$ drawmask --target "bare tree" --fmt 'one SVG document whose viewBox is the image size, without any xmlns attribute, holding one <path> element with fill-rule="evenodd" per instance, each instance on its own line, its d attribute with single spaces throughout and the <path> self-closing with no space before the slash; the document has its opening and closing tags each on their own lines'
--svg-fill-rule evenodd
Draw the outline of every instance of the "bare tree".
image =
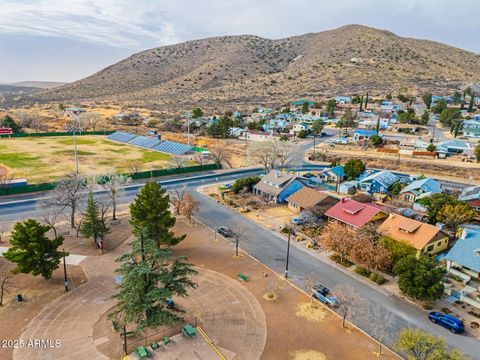
<svg viewBox="0 0 480 360">
<path fill-rule="evenodd" d="M 177 188 L 172 191 L 170 191 L 170 201 L 174 209 L 174 214 L 176 215 L 180 215 L 182 206 L 186 192 L 185 187 L 181 187 L 183 188 Z"/>
<path fill-rule="evenodd" d="M 244 187 L 244 188 L 240 190 L 236 197 L 236 201 L 240 206 L 241 210 L 245 210 L 247 205 L 250 201 L 250 197 L 251 193 L 248 188 L 249 187 Z"/>
<path fill-rule="evenodd" d="M 102 116 L 99 113 L 95 112 L 84 112 L 78 116 L 78 119 L 81 123 L 85 129 L 90 128 L 95 132 L 98 125 L 102 120 Z"/>
<path fill-rule="evenodd" d="M 195 161 L 198 165 L 202 166 L 207 164 L 208 160 L 204 155 L 202 152 L 195 152 L 193 156 L 193 161 Z"/>
<path fill-rule="evenodd" d="M 171 167 L 179 169 L 184 167 L 186 163 L 186 159 L 182 156 L 178 155 L 172 155 L 171 159 L 169 163 Z"/>
<path fill-rule="evenodd" d="M 231 158 L 231 152 L 223 145 L 219 143 L 218 143 L 210 149 L 210 152 L 216 165 L 220 168 L 223 164 L 228 164 L 226 165 L 231 166 L 230 160 Z"/>
<path fill-rule="evenodd" d="M 383 349 L 383 345 L 387 340 L 394 341 L 392 334 L 391 328 L 395 321 L 393 313 L 384 309 L 379 304 L 375 303 L 369 307 L 368 316 L 369 321 L 373 322 L 372 332 L 372 336 L 378 341 L 379 345 L 379 350 L 378 355 L 381 357 Z"/>
<path fill-rule="evenodd" d="M 130 160 L 127 165 L 130 171 L 134 174 L 138 173 L 141 169 L 143 164 L 140 161 L 136 160 Z"/>
<path fill-rule="evenodd" d="M 111 201 L 112 211 L 113 212 L 112 216 L 113 220 L 116 220 L 117 201 L 117 197 L 122 190 L 122 188 L 130 182 L 130 178 L 125 175 L 113 173 L 110 173 L 105 176 L 104 180 L 101 184 L 101 186 L 106 193 L 109 197 Z"/>
<path fill-rule="evenodd" d="M 298 147 L 290 143 L 276 140 L 274 140 L 273 143 L 275 153 L 276 153 L 278 165 L 279 165 L 283 168 L 287 167 L 298 162 L 301 158 L 301 153 Z"/>
<path fill-rule="evenodd" d="M 6 224 L 2 223 L 0 223 L 0 243 L 3 243 L 3 236 L 6 232 Z"/>
<path fill-rule="evenodd" d="M 235 241 L 235 256 L 239 257 L 238 256 L 239 243 L 242 238 L 245 238 L 246 233 L 249 229 L 247 227 L 240 223 L 236 222 L 231 226 L 232 235 Z"/>
<path fill-rule="evenodd" d="M 248 147 L 247 151 L 247 155 L 251 162 L 262 165 L 266 173 L 274 169 L 278 162 L 278 147 L 276 142 L 272 141 L 265 141 L 263 142 L 255 142 Z"/>
<path fill-rule="evenodd" d="M 355 292 L 354 288 L 350 284 L 341 284 L 333 289 L 333 293 L 336 295 L 339 300 L 339 311 L 342 318 L 342 327 L 345 328 L 346 326 L 347 317 L 349 314 L 352 319 L 356 317 L 365 313 L 365 309 L 366 303 L 362 299 L 359 294 Z"/>
<path fill-rule="evenodd" d="M 86 182 L 84 178 L 79 176 L 74 173 L 69 173 L 65 178 L 60 181 L 55 189 L 54 189 L 52 198 L 51 205 L 59 207 L 63 210 L 68 208 L 70 212 L 70 225 L 73 229 L 75 226 L 75 217 L 81 197 L 85 193 L 86 189 Z"/>
<path fill-rule="evenodd" d="M 13 273 L 12 273 L 10 268 L 5 260 L 0 260 L 0 306 L 3 306 L 3 300 L 5 295 L 9 293 L 10 288 L 13 286 L 13 282 L 11 280 L 13 277 Z"/>
<path fill-rule="evenodd" d="M 49 226 L 53 232 L 55 237 L 57 237 L 58 231 L 58 223 L 62 220 L 63 214 L 64 209 L 59 206 L 51 206 L 48 204 L 41 204 L 40 207 L 41 213 L 40 218 L 41 222 L 42 222 Z"/>
<path fill-rule="evenodd" d="M 354 241 L 355 234 L 354 230 L 350 228 L 345 225 L 335 221 L 330 221 L 325 227 L 322 234 L 321 241 L 325 248 L 333 251 L 340 256 L 340 261 L 342 261 L 349 255 L 354 244 L 355 240 Z"/>
<path fill-rule="evenodd" d="M 192 195 L 188 193 L 184 195 L 183 201 L 181 207 L 181 211 L 182 215 L 186 217 L 189 222 L 190 223 L 191 223 L 191 219 L 193 214 L 199 209 L 200 203 L 194 199 Z"/>
</svg>

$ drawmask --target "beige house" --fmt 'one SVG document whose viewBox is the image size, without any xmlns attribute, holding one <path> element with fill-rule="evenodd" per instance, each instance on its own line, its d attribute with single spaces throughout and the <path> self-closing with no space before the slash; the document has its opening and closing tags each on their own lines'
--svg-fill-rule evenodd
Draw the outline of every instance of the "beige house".
<svg viewBox="0 0 480 360">
<path fill-rule="evenodd" d="M 288 197 L 286 200 L 288 208 L 295 212 L 300 212 L 306 209 L 314 207 L 319 206 L 325 207 L 325 211 L 326 210 L 335 204 L 340 200 L 322 191 L 317 190 L 307 187 L 303 187 Z"/>
<path fill-rule="evenodd" d="M 388 237 L 398 241 L 404 242 L 412 246 L 417 252 L 416 256 L 419 257 L 422 255 L 433 255 L 447 248 L 449 239 L 448 235 L 439 228 L 435 226 L 418 221 L 396 214 L 390 214 L 388 218 L 378 227 L 377 231 L 380 235 Z"/>
</svg>

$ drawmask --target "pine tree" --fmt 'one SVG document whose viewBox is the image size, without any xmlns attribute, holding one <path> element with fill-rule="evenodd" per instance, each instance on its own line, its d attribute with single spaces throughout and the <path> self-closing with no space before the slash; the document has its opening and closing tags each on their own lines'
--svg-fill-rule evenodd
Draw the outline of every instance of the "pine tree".
<svg viewBox="0 0 480 360">
<path fill-rule="evenodd" d="M 173 258 L 172 251 L 168 248 L 159 248 L 156 241 L 140 233 L 140 237 L 131 243 L 132 251 L 123 255 L 116 260 L 122 264 L 115 272 L 123 277 L 117 292 L 111 297 L 117 300 L 117 310 L 110 314 L 109 318 L 114 318 L 118 323 L 125 324 L 132 323 L 136 324 L 135 332 L 139 333 L 149 329 L 156 329 L 163 325 L 172 325 L 177 323 L 182 319 L 179 315 L 182 311 L 177 309 L 173 310 L 167 307 L 166 300 L 174 296 L 188 296 L 187 289 L 196 288 L 197 284 L 190 279 L 196 272 L 189 263 L 185 262 L 186 257 Z"/>
<path fill-rule="evenodd" d="M 98 206 L 93 197 L 92 191 L 88 196 L 87 207 L 83 216 L 83 220 L 81 225 L 80 232 L 83 236 L 89 238 L 93 238 L 96 243 L 100 248 L 104 237 L 109 231 L 109 230 L 104 221 L 100 215 Z"/>
<path fill-rule="evenodd" d="M 470 102 L 468 107 L 468 111 L 469 113 L 473 112 L 474 100 L 475 94 L 472 90 L 470 97 Z"/>
<path fill-rule="evenodd" d="M 361 97 L 359 110 L 360 112 L 363 111 L 362 105 L 363 107 L 363 102 L 364 96 L 362 95 Z"/>
<path fill-rule="evenodd" d="M 369 95 L 368 91 L 366 94 L 365 103 L 365 110 L 366 110 L 368 106 Z"/>
<path fill-rule="evenodd" d="M 25 221 L 16 223 L 12 232 L 10 241 L 11 247 L 2 255 L 9 261 L 16 263 L 13 273 L 30 273 L 35 276 L 41 275 L 46 279 L 51 278 L 53 271 L 58 268 L 60 261 L 63 256 L 63 252 L 57 250 L 63 243 L 64 237 L 58 236 L 51 240 L 45 234 L 50 230 L 50 226 L 42 225 L 32 218 Z"/>
<path fill-rule="evenodd" d="M 164 245 L 167 246 L 173 246 L 177 244 L 185 238 L 185 236 L 176 237 L 170 229 L 175 225 L 176 219 L 171 215 L 170 208 L 170 200 L 166 190 L 161 188 L 158 182 L 152 181 L 145 185 L 135 199 L 130 205 L 131 218 L 130 222 L 133 227 L 133 231 L 135 235 L 140 236 L 141 231 L 145 230 L 149 237 L 156 242 L 158 246 Z"/>
</svg>

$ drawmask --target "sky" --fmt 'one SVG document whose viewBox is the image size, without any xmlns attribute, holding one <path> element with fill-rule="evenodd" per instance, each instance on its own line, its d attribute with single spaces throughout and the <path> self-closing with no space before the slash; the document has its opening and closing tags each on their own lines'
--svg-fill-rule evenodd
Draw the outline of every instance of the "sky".
<svg viewBox="0 0 480 360">
<path fill-rule="evenodd" d="M 303 0 L 0 0 L 0 83 L 20 81 L 72 81 L 80 79 L 135 53 L 146 49 L 196 39 L 215 36 L 249 34 L 275 39 L 311 32 L 323 31 L 354 23 L 392 31 L 398 35 L 437 41 L 479 53 L 480 11 L 477 0 Z"/>
</svg>

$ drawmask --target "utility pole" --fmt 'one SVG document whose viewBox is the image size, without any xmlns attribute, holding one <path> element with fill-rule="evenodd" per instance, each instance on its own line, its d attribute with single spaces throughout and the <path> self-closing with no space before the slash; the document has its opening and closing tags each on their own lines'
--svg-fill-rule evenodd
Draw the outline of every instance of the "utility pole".
<svg viewBox="0 0 480 360">
<path fill-rule="evenodd" d="M 124 324 L 123 328 L 123 332 L 122 335 L 123 339 L 123 343 L 124 351 L 125 355 L 128 355 L 127 337 L 127 335 L 126 327 Z"/>
<path fill-rule="evenodd" d="M 76 122 L 73 126 L 73 131 L 74 149 L 75 168 L 75 174 L 77 178 L 78 176 L 78 163 L 77 150 L 76 137 L 77 125 L 78 127 L 80 123 L 79 121 L 78 114 L 75 115 Z"/>
<path fill-rule="evenodd" d="M 290 247 L 291 237 L 294 233 L 294 230 L 290 228 L 289 229 L 287 247 L 286 265 L 285 272 L 285 278 L 288 278 L 289 257 Z"/>
<path fill-rule="evenodd" d="M 62 249 L 63 253 L 63 261 L 64 277 L 64 281 L 65 291 L 68 292 L 68 282 L 66 268 L 66 264 L 65 251 L 66 250 Z"/>
</svg>

